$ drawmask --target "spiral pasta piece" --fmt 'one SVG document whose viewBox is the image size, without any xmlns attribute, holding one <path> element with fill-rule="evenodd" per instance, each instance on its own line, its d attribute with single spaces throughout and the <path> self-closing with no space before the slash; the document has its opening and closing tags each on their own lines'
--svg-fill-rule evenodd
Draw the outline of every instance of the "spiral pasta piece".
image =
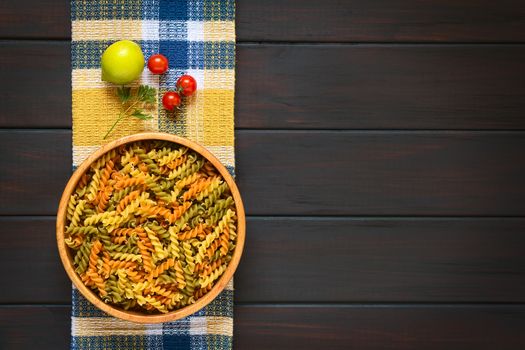
<svg viewBox="0 0 525 350">
<path fill-rule="evenodd" d="M 121 200 L 119 202 L 116 208 L 117 213 L 121 213 L 125 208 L 128 205 L 134 200 L 139 197 L 140 193 L 140 191 L 138 190 L 134 190 L 136 191 L 131 192 L 127 195 Z"/>
<path fill-rule="evenodd" d="M 224 226 L 223 232 L 220 236 L 220 251 L 222 256 L 226 256 L 229 251 L 229 244 L 230 236 L 229 232 L 230 232 L 229 226 L 228 224 Z"/>
<path fill-rule="evenodd" d="M 212 177 L 207 187 L 198 192 L 196 196 L 196 199 L 200 201 L 207 197 L 211 194 L 221 185 L 222 181 L 220 178 L 216 177 L 213 178 Z"/>
<path fill-rule="evenodd" d="M 154 232 L 148 227 L 143 227 L 146 231 L 148 237 L 152 245 L 154 250 L 153 255 L 153 259 L 154 261 L 158 261 L 164 259 L 168 255 L 159 239 Z"/>
<path fill-rule="evenodd" d="M 120 260 L 128 262 L 142 262 L 142 258 L 141 255 L 137 254 L 126 253 L 118 252 L 114 252 L 110 253 L 111 257 L 116 260 Z"/>
<path fill-rule="evenodd" d="M 80 219 L 85 208 L 86 202 L 85 200 L 79 200 L 72 214 L 69 227 L 76 227 L 79 225 Z"/>
<path fill-rule="evenodd" d="M 166 214 L 168 215 L 164 215 L 165 219 L 171 224 L 172 224 L 182 217 L 191 206 L 193 204 L 190 202 L 183 202 L 182 204 L 173 209 L 173 212 L 170 212 Z"/>
<path fill-rule="evenodd" d="M 66 216 L 67 220 L 71 220 L 75 211 L 77 202 L 77 197 L 76 195 L 72 195 L 69 200 L 68 203 L 67 207 Z M 76 219 L 79 220 L 79 219 L 80 218 Z"/>
<path fill-rule="evenodd" d="M 98 254 L 101 252 L 102 248 L 102 244 L 99 240 L 95 240 L 91 248 L 91 250 L 89 258 L 89 265 L 88 269 L 93 270 L 97 269 L 96 268 L 98 258 Z"/>
<path fill-rule="evenodd" d="M 98 229 L 94 226 L 83 226 L 73 227 L 69 226 L 66 230 L 66 232 L 70 235 L 75 235 L 80 234 L 85 236 L 88 235 L 93 235 L 98 233 Z"/>
<path fill-rule="evenodd" d="M 216 280 L 223 274 L 226 269 L 227 265 L 223 264 L 210 273 L 208 276 L 202 277 L 198 280 L 198 282 L 201 287 L 201 288 L 205 288 L 210 284 Z"/>
<path fill-rule="evenodd" d="M 108 206 L 110 197 L 112 192 L 112 188 L 110 187 L 102 187 L 102 188 L 99 192 L 96 198 L 97 203 L 97 211 L 100 212 L 104 212 L 104 211 L 107 207 Z"/>
<path fill-rule="evenodd" d="M 82 235 L 76 235 L 78 236 L 70 237 L 69 237 L 65 239 L 65 243 L 71 248 L 79 248 L 82 244 L 84 241 L 84 236 Z"/>
<path fill-rule="evenodd" d="M 134 269 L 138 267 L 138 264 L 135 262 L 129 261 L 115 260 L 110 260 L 108 263 L 112 272 L 114 270 L 125 269 Z"/>
<path fill-rule="evenodd" d="M 194 292 L 194 295 L 195 299 L 199 299 L 200 298 L 206 294 L 211 290 L 213 286 L 213 282 L 209 283 L 208 283 L 206 287 L 202 288 L 199 289 Z"/>
<path fill-rule="evenodd" d="M 137 244 L 138 247 L 141 255 L 144 268 L 145 272 L 151 272 L 154 268 L 152 257 L 149 250 L 142 240 L 139 240 Z"/>
<path fill-rule="evenodd" d="M 147 278 L 151 281 L 154 278 L 156 278 L 162 273 L 175 265 L 175 260 L 171 258 L 169 258 L 154 269 L 151 271 Z"/>
<path fill-rule="evenodd" d="M 190 230 L 181 232 L 177 234 L 177 239 L 180 240 L 187 240 L 198 237 L 203 235 L 207 227 L 207 225 L 203 223 L 199 223 L 196 227 Z"/>
<path fill-rule="evenodd" d="M 86 197 L 88 202 L 93 202 L 96 197 L 97 194 L 100 187 L 100 181 L 101 171 L 98 169 L 96 169 L 93 174 L 91 178 L 91 180 L 88 186 L 86 191 L 87 193 Z"/>
<path fill-rule="evenodd" d="M 191 186 L 193 184 L 198 180 L 203 178 L 203 175 L 200 173 L 195 173 L 191 175 L 180 180 L 175 183 L 175 187 L 179 190 L 181 190 L 185 187 L 187 186 Z"/>
<path fill-rule="evenodd" d="M 187 150 L 187 148 L 183 147 L 184 148 L 180 148 L 177 150 L 168 152 L 165 155 L 158 159 L 158 164 L 161 166 L 171 163 L 179 158 L 181 158 L 186 154 Z"/>
<path fill-rule="evenodd" d="M 114 186 L 115 189 L 121 189 L 133 186 L 136 186 L 144 184 L 144 178 L 140 177 L 134 177 L 132 178 L 125 178 L 116 182 Z"/>
</svg>

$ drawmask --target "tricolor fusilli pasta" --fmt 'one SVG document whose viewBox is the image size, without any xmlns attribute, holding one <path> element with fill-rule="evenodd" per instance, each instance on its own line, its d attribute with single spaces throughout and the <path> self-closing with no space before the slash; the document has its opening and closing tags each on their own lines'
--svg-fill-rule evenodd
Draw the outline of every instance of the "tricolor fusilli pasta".
<svg viewBox="0 0 525 350">
<path fill-rule="evenodd" d="M 234 201 L 228 186 L 220 174 L 210 162 L 190 149 L 170 142 L 135 142 L 110 151 L 95 161 L 82 177 L 68 203 L 66 221 L 66 243 L 72 250 L 75 270 L 83 282 L 100 296 L 102 300 L 120 307 L 145 312 L 168 312 L 193 303 L 208 293 L 227 268 L 236 246 L 237 219 Z"/>
</svg>

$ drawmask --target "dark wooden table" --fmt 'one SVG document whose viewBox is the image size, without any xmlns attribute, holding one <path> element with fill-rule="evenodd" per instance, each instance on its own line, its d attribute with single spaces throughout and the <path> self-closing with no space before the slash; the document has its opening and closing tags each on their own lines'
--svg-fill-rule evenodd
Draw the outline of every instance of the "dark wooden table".
<svg viewBox="0 0 525 350">
<path fill-rule="evenodd" d="M 237 0 L 237 30 L 236 143 L 238 178 L 248 212 L 247 246 L 236 277 L 235 349 L 525 349 L 525 2 L 516 0 L 339 0 Z M 70 285 L 58 259 L 54 239 L 54 217 L 59 196 L 70 173 L 71 156 L 70 75 L 70 26 L 68 1 L 5 0 L 0 3 L 0 277 L 0 349 L 65 349 L 69 345 Z"/>
</svg>

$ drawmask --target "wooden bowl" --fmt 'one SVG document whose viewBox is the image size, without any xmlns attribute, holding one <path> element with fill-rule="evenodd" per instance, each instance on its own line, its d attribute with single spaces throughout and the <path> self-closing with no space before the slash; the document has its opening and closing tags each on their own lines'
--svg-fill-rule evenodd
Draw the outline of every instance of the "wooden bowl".
<svg viewBox="0 0 525 350">
<path fill-rule="evenodd" d="M 56 232 L 59 254 L 67 274 L 79 291 L 92 303 L 98 308 L 112 316 L 138 323 L 159 323 L 177 320 L 197 312 L 211 302 L 225 287 L 232 277 L 239 263 L 243 250 L 245 238 L 245 214 L 240 194 L 234 180 L 227 170 L 214 155 L 202 146 L 189 140 L 169 134 L 152 132 L 137 134 L 121 138 L 105 145 L 88 157 L 73 174 L 67 184 L 61 198 L 57 215 Z M 128 311 L 104 302 L 96 293 L 84 285 L 79 276 L 75 271 L 73 264 L 73 258 L 71 250 L 65 243 L 66 212 L 69 199 L 75 189 L 80 178 L 89 168 L 94 161 L 107 152 L 122 145 L 138 141 L 148 141 L 150 140 L 163 140 L 182 145 L 193 150 L 211 162 L 220 173 L 230 188 L 235 204 L 238 219 L 237 226 L 237 238 L 236 247 L 233 253 L 232 258 L 224 273 L 209 292 L 192 304 L 165 314 L 148 314 L 135 311 Z"/>
</svg>

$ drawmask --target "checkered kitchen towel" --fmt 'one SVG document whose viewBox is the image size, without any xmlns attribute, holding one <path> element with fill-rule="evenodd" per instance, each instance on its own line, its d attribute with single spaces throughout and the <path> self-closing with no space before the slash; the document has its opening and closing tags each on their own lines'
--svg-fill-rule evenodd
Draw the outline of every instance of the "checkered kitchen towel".
<svg viewBox="0 0 525 350">
<path fill-rule="evenodd" d="M 219 158 L 233 174 L 234 160 L 234 122 L 233 115 L 235 48 L 234 0 L 71 0 L 72 30 L 72 96 L 73 128 L 73 162 L 74 168 L 105 142 L 127 135 L 143 131 L 159 131 L 173 133 L 201 143 Z M 231 282 L 224 292 L 214 301 L 198 313 L 176 322 L 154 325 L 134 324 L 110 317 L 97 309 L 73 288 L 72 335 L 72 349 L 230 349 L 232 345 L 233 321 L 233 286 Z M 101 139 L 119 114 L 120 103 L 115 97 L 115 87 L 102 81 L 99 60 L 104 49 L 112 42 L 124 39 L 134 40 L 141 45 L 146 58 L 155 53 L 161 53 L 168 57 L 171 66 L 167 74 L 155 76 L 145 70 L 140 81 L 134 85 L 147 84 L 158 89 L 158 99 L 167 89 L 173 89 L 178 76 L 187 73 L 196 78 L 198 86 L 197 94 L 185 100 L 182 110 L 174 117 L 158 107 L 152 120 L 146 121 L 127 119 L 119 124 L 108 140 Z"/>
</svg>

